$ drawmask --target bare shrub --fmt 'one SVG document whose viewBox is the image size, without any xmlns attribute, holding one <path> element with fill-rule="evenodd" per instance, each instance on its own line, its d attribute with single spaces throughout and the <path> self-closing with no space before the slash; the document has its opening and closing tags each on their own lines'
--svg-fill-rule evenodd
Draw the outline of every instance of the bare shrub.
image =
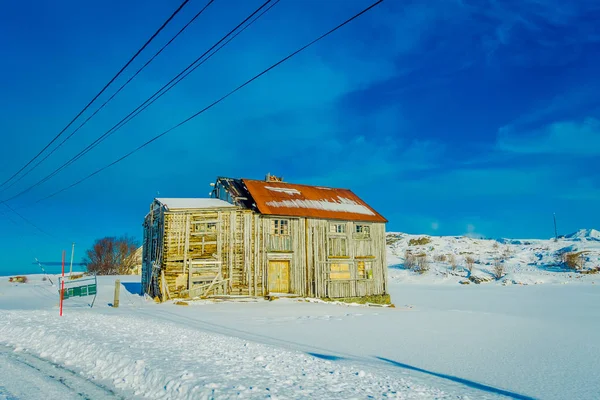
<svg viewBox="0 0 600 400">
<path fill-rule="evenodd" d="M 472 272 L 474 265 L 475 261 L 474 257 L 470 256 L 466 256 L 465 258 L 465 262 L 467 270 L 470 272 Z"/>
<path fill-rule="evenodd" d="M 437 262 L 446 262 L 446 255 L 442 254 L 436 254 L 434 257 L 434 261 Z"/>
<path fill-rule="evenodd" d="M 136 241 L 130 237 L 124 236 L 119 238 L 111 237 L 107 237 L 96 240 L 92 248 L 86 251 L 86 257 L 83 261 L 87 268 L 88 272 L 95 273 L 99 275 L 121 275 L 128 274 L 130 270 L 134 267 L 136 261 L 134 255 L 138 247 Z"/>
<path fill-rule="evenodd" d="M 456 270 L 456 269 L 458 265 L 456 258 L 457 257 L 453 254 L 449 254 L 451 255 L 448 255 L 448 260 L 451 267 L 453 271 Z"/>
<path fill-rule="evenodd" d="M 425 245 L 431 242 L 431 239 L 427 237 L 420 237 L 422 238 L 414 239 L 410 239 L 408 243 L 409 246 Z"/>
<path fill-rule="evenodd" d="M 421 254 L 416 255 L 416 264 L 413 268 L 413 271 L 422 274 L 429 270 L 430 266 L 429 261 L 426 254 L 425 253 L 421 253 Z"/>
<path fill-rule="evenodd" d="M 584 266 L 585 260 L 584 256 L 585 252 L 569 252 L 561 254 L 561 259 L 562 263 L 572 270 L 582 270 Z"/>
<path fill-rule="evenodd" d="M 405 252 L 404 258 L 405 258 L 404 264 L 405 268 L 409 269 L 413 269 L 415 267 L 416 263 L 416 257 L 411 251 L 407 249 Z"/>
<path fill-rule="evenodd" d="M 45 276 L 42 278 L 42 282 L 43 280 L 44 282 L 48 280 L 49 279 Z"/>
<path fill-rule="evenodd" d="M 499 259 L 499 258 L 494 261 L 493 272 L 493 274 L 496 279 L 497 280 L 501 279 L 504 275 L 505 273 L 505 269 L 503 261 L 503 260 Z"/>
<path fill-rule="evenodd" d="M 401 240 L 401 236 L 396 234 L 387 234 L 386 237 L 386 245 L 388 245 L 389 246 L 394 244 Z"/>
<path fill-rule="evenodd" d="M 497 249 L 499 248 L 499 244 L 498 242 L 494 242 L 492 246 L 493 249 Z"/>
</svg>

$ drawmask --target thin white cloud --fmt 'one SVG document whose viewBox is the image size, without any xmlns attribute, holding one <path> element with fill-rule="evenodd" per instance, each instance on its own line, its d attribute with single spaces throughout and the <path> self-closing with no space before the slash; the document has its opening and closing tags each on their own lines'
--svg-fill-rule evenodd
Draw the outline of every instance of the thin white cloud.
<svg viewBox="0 0 600 400">
<path fill-rule="evenodd" d="M 600 120 L 593 118 L 587 118 L 580 121 L 564 121 L 552 123 L 532 133 L 520 131 L 510 127 L 501 128 L 498 134 L 497 143 L 497 149 L 508 152 L 524 154 L 588 155 L 600 155 Z"/>
</svg>

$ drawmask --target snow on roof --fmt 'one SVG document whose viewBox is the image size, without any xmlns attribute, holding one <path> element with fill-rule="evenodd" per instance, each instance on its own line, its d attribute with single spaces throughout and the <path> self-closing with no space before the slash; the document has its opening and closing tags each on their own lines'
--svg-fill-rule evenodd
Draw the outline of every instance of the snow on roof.
<svg viewBox="0 0 600 400">
<path fill-rule="evenodd" d="M 254 180 L 242 179 L 245 189 L 253 200 L 256 208 L 260 213 L 266 215 L 293 216 L 315 218 L 386 223 L 388 221 L 349 189 L 339 189 L 281 182 L 269 182 Z"/>
<path fill-rule="evenodd" d="M 352 200 L 341 197 L 338 197 L 339 202 L 324 200 L 293 200 L 272 201 L 265 203 L 271 207 L 299 208 L 314 209 L 328 211 L 351 213 L 367 215 L 375 215 L 375 213 L 367 207 Z"/>
<path fill-rule="evenodd" d="M 207 198 L 156 198 L 156 200 L 165 206 L 169 209 L 201 209 L 212 208 L 235 207 L 229 203 L 219 199 Z"/>
<path fill-rule="evenodd" d="M 294 188 L 275 187 L 269 186 L 265 186 L 265 189 L 281 193 L 285 193 L 289 195 L 300 195 L 301 193 L 300 191 Z"/>
</svg>

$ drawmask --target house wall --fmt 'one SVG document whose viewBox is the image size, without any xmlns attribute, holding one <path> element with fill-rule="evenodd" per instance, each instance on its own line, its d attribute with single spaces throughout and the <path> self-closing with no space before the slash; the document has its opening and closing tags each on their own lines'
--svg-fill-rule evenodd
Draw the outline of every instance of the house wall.
<svg viewBox="0 0 600 400">
<path fill-rule="evenodd" d="M 153 272 L 156 273 L 158 269 L 154 266 L 161 267 L 162 256 L 164 228 L 164 210 L 154 201 L 150 208 L 150 212 L 146 215 L 143 226 L 143 236 L 142 275 L 141 279 L 142 287 L 142 293 L 147 293 L 153 297 L 160 295 L 159 282 L 153 279 Z"/>
<path fill-rule="evenodd" d="M 268 264 L 270 260 L 290 260 L 290 293 L 311 297 L 332 298 L 341 298 L 383 294 L 387 293 L 387 272 L 385 254 L 385 225 L 381 223 L 367 223 L 344 221 L 331 221 L 319 219 L 261 216 L 259 240 L 261 244 L 260 262 L 262 266 L 265 290 L 269 292 Z M 288 221 L 289 235 L 273 234 L 273 220 L 280 221 Z M 356 233 L 356 225 L 367 226 L 370 232 L 367 236 Z M 331 233 L 331 225 L 342 225 L 341 232 Z M 371 274 L 366 272 L 365 266 L 370 267 Z M 334 269 L 342 267 L 342 271 L 337 273 Z"/>
<path fill-rule="evenodd" d="M 381 223 L 369 223 L 269 216 L 259 214 L 238 207 L 217 209 L 166 211 L 160 204 L 154 203 L 144 223 L 142 282 L 143 291 L 158 298 L 194 297 L 212 294 L 261 296 L 274 292 L 269 283 L 269 262 L 289 262 L 289 283 L 288 292 L 306 297 L 339 298 L 386 294 L 387 271 L 385 256 L 385 225 Z M 273 233 L 274 221 L 287 221 L 287 234 Z M 368 238 L 356 232 L 356 225 L 368 226 Z M 332 232 L 332 224 L 343 226 L 340 232 Z M 371 274 L 367 273 L 365 265 L 371 267 Z"/>
<path fill-rule="evenodd" d="M 161 298 L 194 297 L 212 294 L 235 295 L 263 295 L 262 287 L 258 287 L 262 279 L 262 271 L 254 268 L 256 255 L 254 230 L 256 221 L 252 212 L 238 208 L 216 208 L 197 210 L 181 210 L 165 211 L 163 207 L 155 204 L 144 225 L 144 257 L 142 280 L 143 290 L 152 296 Z"/>
</svg>

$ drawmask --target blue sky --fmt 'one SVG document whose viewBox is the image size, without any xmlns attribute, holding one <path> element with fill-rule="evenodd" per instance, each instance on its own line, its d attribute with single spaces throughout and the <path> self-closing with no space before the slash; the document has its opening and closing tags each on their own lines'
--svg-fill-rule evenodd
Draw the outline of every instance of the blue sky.
<svg viewBox="0 0 600 400">
<path fill-rule="evenodd" d="M 29 265 L 34 257 L 56 262 L 75 240 L 78 260 L 95 238 L 127 234 L 141 238 L 141 224 L 153 197 L 206 197 L 216 176 L 262 178 L 268 172 L 284 176 L 286 181 L 351 188 L 390 220 L 387 230 L 434 234 L 469 234 L 490 237 L 548 237 L 553 234 L 552 213 L 557 213 L 560 233 L 600 227 L 600 73 L 600 4 L 595 1 L 386 1 L 369 13 L 268 74 L 214 108 L 116 166 L 70 190 L 39 204 L 34 201 L 75 181 L 197 111 L 284 56 L 370 4 L 368 0 L 282 0 L 270 12 L 132 122 L 71 167 L 39 187 L 8 203 L 51 235 L 41 234 L 2 206 L 0 214 L 1 271 Z M 179 1 L 40 1 L 7 3 L 0 15 L 0 48 L 4 49 L 0 66 L 0 129 L 4 145 L 0 147 L 0 175 L 4 181 L 55 136 L 178 6 Z M 3 200 L 39 180 L 118 121 L 255 9 L 262 1 L 216 0 L 199 19 L 98 115 L 41 166 L 1 195 Z M 123 82 L 205 4 L 206 0 L 192 0 L 118 82 Z"/>
</svg>

